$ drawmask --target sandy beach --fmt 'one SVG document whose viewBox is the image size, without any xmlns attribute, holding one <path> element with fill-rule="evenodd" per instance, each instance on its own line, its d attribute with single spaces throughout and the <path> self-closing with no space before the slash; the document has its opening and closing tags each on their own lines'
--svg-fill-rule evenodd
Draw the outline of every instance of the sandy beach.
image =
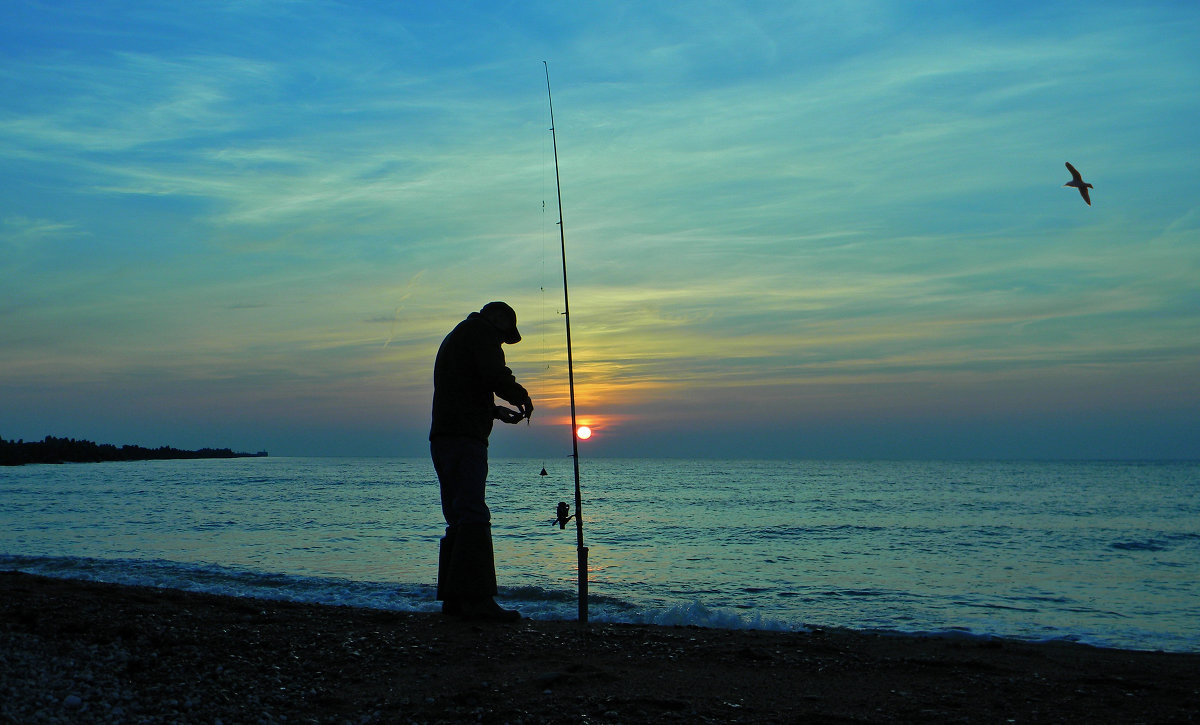
<svg viewBox="0 0 1200 725">
<path fill-rule="evenodd" d="M 526 621 L 511 625 L 480 625 L 433 615 L 285 603 L 2 573 L 0 577 L 0 722 L 370 723 L 911 722 L 1200 722 L 1200 654 L 1120 651 L 1073 644 L 887 635 L 832 630 L 792 633 Z"/>
</svg>

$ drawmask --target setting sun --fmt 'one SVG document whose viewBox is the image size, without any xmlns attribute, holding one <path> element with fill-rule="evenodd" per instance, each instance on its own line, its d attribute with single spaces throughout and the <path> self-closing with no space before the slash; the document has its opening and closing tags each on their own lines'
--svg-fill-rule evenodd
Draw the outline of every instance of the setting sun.
<svg viewBox="0 0 1200 725">
<path fill-rule="evenodd" d="M 581 440 L 586 440 L 590 438 L 592 434 L 591 430 L 587 425 L 577 427 L 577 437 Z"/>
</svg>

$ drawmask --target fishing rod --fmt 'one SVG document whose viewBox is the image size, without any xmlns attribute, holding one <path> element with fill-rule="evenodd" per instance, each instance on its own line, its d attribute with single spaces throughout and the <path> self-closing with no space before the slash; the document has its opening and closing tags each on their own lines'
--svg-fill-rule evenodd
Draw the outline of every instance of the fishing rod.
<svg viewBox="0 0 1200 725">
<path fill-rule="evenodd" d="M 587 569 L 588 549 L 584 544 L 578 445 L 575 390 L 574 385 L 572 345 L 565 245 L 565 232 L 563 222 L 561 187 L 552 99 L 547 61 L 544 61 L 554 156 L 559 217 L 558 224 L 560 232 L 564 298 L 564 316 L 565 320 L 571 424 L 572 456 L 574 464 L 575 499 L 575 517 L 577 537 L 578 571 L 579 592 L 578 615 L 580 623 L 588 623 L 588 586 Z M 563 516 L 564 503 L 559 504 L 560 527 L 566 525 Z"/>
</svg>

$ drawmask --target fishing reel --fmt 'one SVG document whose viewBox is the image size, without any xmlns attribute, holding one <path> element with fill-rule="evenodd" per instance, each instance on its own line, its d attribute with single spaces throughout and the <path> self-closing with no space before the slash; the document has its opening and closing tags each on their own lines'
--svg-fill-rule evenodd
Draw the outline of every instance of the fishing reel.
<svg viewBox="0 0 1200 725">
<path fill-rule="evenodd" d="M 573 518 L 575 517 L 574 514 L 570 514 L 570 508 L 566 502 L 559 502 L 556 509 L 556 518 L 551 520 L 551 525 L 557 523 L 561 529 L 565 529 L 566 524 Z"/>
</svg>

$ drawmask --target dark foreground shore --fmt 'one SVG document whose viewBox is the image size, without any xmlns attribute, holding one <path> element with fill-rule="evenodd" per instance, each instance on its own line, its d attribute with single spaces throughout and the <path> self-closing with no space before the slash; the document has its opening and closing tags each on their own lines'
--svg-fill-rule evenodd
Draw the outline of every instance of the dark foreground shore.
<svg viewBox="0 0 1200 725">
<path fill-rule="evenodd" d="M 1118 651 L 1077 645 L 878 635 L 837 631 L 787 633 L 526 621 L 513 625 L 478 625 L 431 615 L 283 603 L 0 573 L 0 722 L 369 723 L 915 722 L 1058 723 L 1200 722 L 1200 655 Z"/>
</svg>

